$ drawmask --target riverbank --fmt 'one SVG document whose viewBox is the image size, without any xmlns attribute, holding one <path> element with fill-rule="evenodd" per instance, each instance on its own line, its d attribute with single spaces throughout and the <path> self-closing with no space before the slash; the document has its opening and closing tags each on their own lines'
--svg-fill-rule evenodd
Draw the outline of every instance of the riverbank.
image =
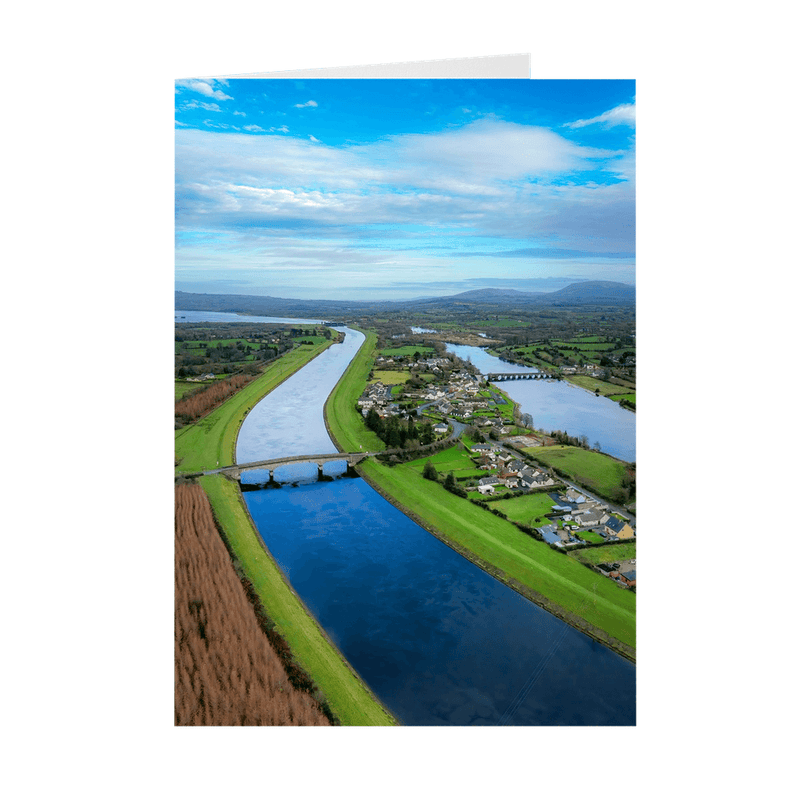
<svg viewBox="0 0 800 800">
<path fill-rule="evenodd" d="M 425 480 L 404 465 L 389 467 L 370 459 L 357 467 L 358 473 L 381 495 L 423 528 L 488 573 L 538 605 L 587 635 L 635 663 L 635 595 L 625 592 L 611 582 L 605 582 L 585 567 L 568 559 L 566 553 L 557 552 L 521 532 L 512 524 L 448 492 L 441 486 Z"/>
<path fill-rule="evenodd" d="M 260 540 L 237 485 L 220 475 L 200 477 L 199 482 L 208 495 L 216 518 L 240 564 L 281 635 L 287 640 L 295 657 L 319 687 L 330 709 L 342 725 L 370 726 L 399 724 L 374 696 L 324 632 L 300 598 L 295 594 L 279 567 Z"/>
<path fill-rule="evenodd" d="M 233 465 L 238 430 L 250 409 L 262 398 L 335 343 L 328 341 L 315 345 L 303 345 L 285 354 L 267 367 L 261 375 L 205 417 L 180 429 L 175 432 L 175 450 L 176 474 L 206 471 L 221 466 Z"/>
</svg>

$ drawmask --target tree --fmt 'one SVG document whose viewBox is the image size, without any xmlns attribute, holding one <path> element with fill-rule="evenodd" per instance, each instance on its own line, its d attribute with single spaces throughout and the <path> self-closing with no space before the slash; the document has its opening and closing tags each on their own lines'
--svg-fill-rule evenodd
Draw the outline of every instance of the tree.
<svg viewBox="0 0 800 800">
<path fill-rule="evenodd" d="M 430 460 L 427 460 L 423 470 L 423 477 L 429 480 L 438 481 L 438 473 L 436 469 L 433 465 Z"/>
<path fill-rule="evenodd" d="M 455 487 L 456 483 L 453 472 L 451 470 L 448 474 L 444 482 L 444 488 L 450 491 Z"/>
</svg>

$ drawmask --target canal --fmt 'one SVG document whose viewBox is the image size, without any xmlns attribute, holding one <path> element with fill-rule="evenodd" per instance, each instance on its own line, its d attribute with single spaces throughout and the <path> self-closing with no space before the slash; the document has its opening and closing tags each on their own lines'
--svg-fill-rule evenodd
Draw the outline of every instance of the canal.
<svg viewBox="0 0 800 800">
<path fill-rule="evenodd" d="M 635 666 L 498 582 L 414 523 L 358 477 L 316 483 L 316 467 L 288 467 L 278 478 L 284 486 L 244 492 L 244 498 L 261 537 L 297 592 L 348 661 L 391 712 L 405 725 L 635 725 Z M 259 403 L 246 418 L 237 442 L 237 462 L 287 455 L 336 452 L 320 420 L 326 398 L 364 339 L 362 334 L 345 328 L 345 342 L 331 347 Z M 264 477 L 254 473 L 250 480 L 259 484 Z"/>
</svg>

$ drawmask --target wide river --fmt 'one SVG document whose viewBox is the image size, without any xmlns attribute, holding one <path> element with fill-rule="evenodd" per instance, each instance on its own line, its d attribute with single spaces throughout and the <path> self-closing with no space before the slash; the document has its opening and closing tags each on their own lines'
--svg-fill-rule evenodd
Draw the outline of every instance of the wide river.
<svg viewBox="0 0 800 800">
<path fill-rule="evenodd" d="M 330 482 L 316 482 L 316 467 L 291 466 L 275 472 L 282 488 L 248 490 L 243 494 L 260 536 L 304 602 L 352 666 L 386 707 L 405 725 L 635 725 L 635 666 L 557 619 L 479 569 L 405 516 L 361 479 L 340 477 Z M 251 410 L 238 435 L 236 456 L 239 463 L 277 456 L 336 452 L 325 429 L 322 413 L 325 400 L 364 340 L 362 334 L 345 328 L 346 340 L 329 348 L 261 401 Z M 264 472 L 253 471 L 248 479 L 257 484 L 267 480 Z M 326 473 L 336 473 L 336 465 L 326 465 Z"/>
<path fill-rule="evenodd" d="M 522 413 L 531 413 L 535 428 L 546 431 L 561 430 L 572 436 L 587 436 L 591 447 L 599 442 L 601 451 L 628 462 L 636 461 L 636 415 L 609 398 L 598 396 L 566 381 L 544 380 L 511 380 L 497 383 L 519 405 Z M 506 362 L 478 347 L 453 344 L 447 344 L 447 350 L 465 361 L 469 360 L 483 375 L 491 373 L 533 373 L 539 370 Z"/>
</svg>

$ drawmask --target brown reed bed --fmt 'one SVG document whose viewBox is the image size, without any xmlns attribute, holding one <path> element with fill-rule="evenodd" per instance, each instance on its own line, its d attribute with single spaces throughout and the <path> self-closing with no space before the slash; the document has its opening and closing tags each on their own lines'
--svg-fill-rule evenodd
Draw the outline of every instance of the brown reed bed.
<svg viewBox="0 0 800 800">
<path fill-rule="evenodd" d="M 196 420 L 208 413 L 232 396 L 257 376 L 253 374 L 238 374 L 195 391 L 177 401 L 175 405 L 175 417 L 180 423 L 187 424 Z"/>
<path fill-rule="evenodd" d="M 285 643 L 277 632 L 269 631 L 263 610 L 252 606 L 247 590 L 236 573 L 216 526 L 207 496 L 198 484 L 181 484 L 175 486 L 175 725 L 331 725 L 331 720 L 311 693 L 315 688 L 303 671 L 293 665 Z M 272 638 L 289 668 L 290 675 L 270 642 Z"/>
</svg>

